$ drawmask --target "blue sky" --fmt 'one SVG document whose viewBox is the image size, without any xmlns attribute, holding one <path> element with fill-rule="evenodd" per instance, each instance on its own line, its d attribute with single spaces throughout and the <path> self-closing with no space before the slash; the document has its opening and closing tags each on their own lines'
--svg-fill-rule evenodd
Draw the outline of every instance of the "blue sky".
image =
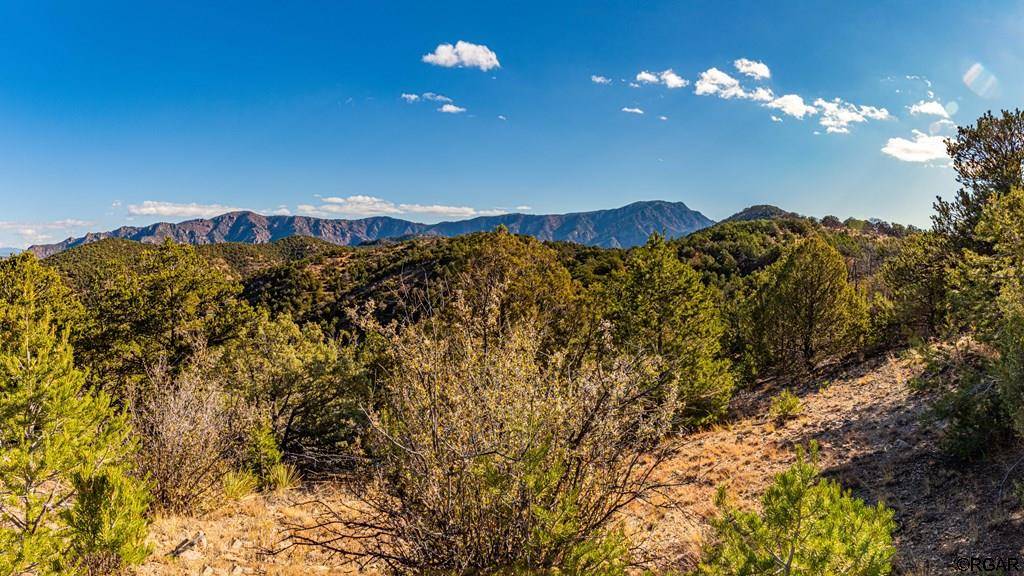
<svg viewBox="0 0 1024 576">
<path fill-rule="evenodd" d="M 1024 90 L 1024 3 L 1018 1 L 869 3 L 703 2 L 317 2 L 90 3 L 0 1 L 0 245 L 21 246 L 119 226 L 176 221 L 235 208 L 341 217 L 382 214 L 428 222 L 512 210 L 544 213 L 600 209 L 644 199 L 679 200 L 717 220 L 753 203 L 769 203 L 809 215 L 869 216 L 927 226 L 932 197 L 955 191 L 952 172 L 941 155 L 941 137 L 990 109 L 1019 107 Z"/>
</svg>

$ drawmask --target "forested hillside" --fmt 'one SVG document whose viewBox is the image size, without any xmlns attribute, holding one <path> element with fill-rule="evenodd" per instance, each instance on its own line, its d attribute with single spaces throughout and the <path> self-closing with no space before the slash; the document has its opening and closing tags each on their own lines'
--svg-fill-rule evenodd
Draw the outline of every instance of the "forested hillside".
<svg viewBox="0 0 1024 576">
<path fill-rule="evenodd" d="M 1024 186 L 1024 112 L 985 115 L 947 145 L 963 189 L 955 199 L 936 203 L 935 228 L 928 232 L 877 221 L 806 218 L 776 210 L 724 222 L 673 240 L 653 233 L 643 245 L 624 250 L 538 240 L 503 227 L 451 237 L 421 237 L 349 248 L 302 236 L 258 244 L 150 244 L 115 238 L 90 242 L 41 260 L 29 252 L 0 260 L 0 574 L 230 573 L 308 571 L 433 574 L 928 574 L 916 564 L 935 531 L 976 551 L 999 555 L 1020 546 L 1024 470 L 1017 466 L 1024 429 Z M 987 531 L 964 520 L 941 522 L 932 506 L 973 495 L 1000 513 L 986 515 Z M 953 550 L 926 557 L 940 565 Z"/>
</svg>

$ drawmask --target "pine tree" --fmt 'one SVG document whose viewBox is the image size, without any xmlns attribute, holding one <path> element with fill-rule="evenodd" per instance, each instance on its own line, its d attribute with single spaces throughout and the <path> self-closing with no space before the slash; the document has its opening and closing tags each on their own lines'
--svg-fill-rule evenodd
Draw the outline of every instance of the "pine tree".
<svg viewBox="0 0 1024 576">
<path fill-rule="evenodd" d="M 933 220 L 935 230 L 951 239 L 956 248 L 968 248 L 987 255 L 992 245 L 975 235 L 975 227 L 981 219 L 983 210 L 991 197 L 1008 193 L 1012 188 L 1024 186 L 1024 111 L 1018 109 L 1011 111 L 1003 110 L 998 117 L 987 111 L 974 125 L 959 127 L 957 136 L 946 144 L 948 154 L 952 159 L 957 181 L 962 185 L 952 202 L 937 198 Z"/>
<path fill-rule="evenodd" d="M 85 376 L 73 364 L 72 350 L 65 335 L 58 336 L 47 311 L 40 312 L 36 304 L 37 286 L 30 280 L 21 283 L 23 289 L 18 298 L 0 300 L 0 315 L 15 327 L 16 339 L 5 340 L 0 347 L 0 575 L 37 574 L 73 574 L 92 571 L 102 557 L 104 566 L 138 562 L 145 556 L 143 514 L 147 499 L 144 485 L 128 475 L 127 467 L 135 446 L 127 419 L 112 406 L 108 395 L 84 393 Z M 0 283 L 17 284 L 16 280 L 5 278 Z M 131 507 L 121 507 L 127 501 L 133 502 Z"/>
<path fill-rule="evenodd" d="M 731 396 L 733 381 L 729 363 L 722 355 L 721 342 L 724 326 L 711 293 L 701 282 L 699 275 L 690 267 L 679 260 L 671 246 L 661 236 L 654 234 L 645 245 L 632 251 L 627 258 L 624 270 L 615 274 L 607 286 L 604 296 L 605 317 L 611 322 L 617 344 L 630 353 L 650 354 L 659 359 L 661 376 L 666 389 L 676 389 L 684 424 L 701 424 L 709 422 L 721 415 Z"/>
<path fill-rule="evenodd" d="M 715 500 L 722 513 L 714 522 L 715 540 L 697 571 L 697 576 L 770 575 L 795 576 L 883 576 L 891 572 L 891 559 L 895 552 L 891 534 L 895 527 L 893 512 L 880 503 L 872 508 L 853 496 L 836 482 L 820 478 L 814 462 L 816 450 L 813 446 L 810 460 L 801 451 L 795 464 L 777 477 L 763 496 L 761 513 L 739 510 L 728 503 L 724 490 L 720 490 Z"/>
<path fill-rule="evenodd" d="M 855 350 L 866 327 L 866 307 L 863 299 L 848 281 L 846 264 L 838 251 L 819 237 L 811 237 L 800 242 L 786 252 L 778 261 L 755 276 L 745 307 L 742 331 L 750 348 L 748 361 L 755 367 L 754 373 L 768 370 L 791 375 L 810 371 L 827 358 L 844 355 Z"/>
</svg>

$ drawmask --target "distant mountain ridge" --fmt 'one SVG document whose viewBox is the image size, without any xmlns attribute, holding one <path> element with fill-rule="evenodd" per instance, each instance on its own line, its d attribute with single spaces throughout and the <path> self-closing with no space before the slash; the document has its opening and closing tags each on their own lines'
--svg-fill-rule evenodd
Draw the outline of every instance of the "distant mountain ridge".
<svg viewBox="0 0 1024 576">
<path fill-rule="evenodd" d="M 158 223 L 143 227 L 123 227 L 107 232 L 93 233 L 54 244 L 33 246 L 28 249 L 40 257 L 46 257 L 77 246 L 108 238 L 121 238 L 147 243 L 159 243 L 169 238 L 177 242 L 197 245 L 230 242 L 260 244 L 291 236 L 311 236 L 339 245 L 354 245 L 386 239 L 422 235 L 454 236 L 488 230 L 504 224 L 512 233 L 530 235 L 542 240 L 568 241 L 593 246 L 626 248 L 643 244 L 652 233 L 657 232 L 671 238 L 683 236 L 714 224 L 712 220 L 681 202 L 640 201 L 619 208 L 587 212 L 541 215 L 516 213 L 429 224 L 419 223 L 383 216 L 352 220 L 319 218 L 304 216 L 267 216 L 251 212 L 232 212 L 207 219 L 198 219 L 175 223 Z"/>
</svg>

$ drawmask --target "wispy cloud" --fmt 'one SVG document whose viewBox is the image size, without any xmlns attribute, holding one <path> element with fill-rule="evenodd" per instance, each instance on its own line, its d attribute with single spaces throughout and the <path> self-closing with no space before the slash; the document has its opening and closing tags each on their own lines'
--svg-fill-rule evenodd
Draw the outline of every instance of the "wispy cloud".
<svg viewBox="0 0 1024 576">
<path fill-rule="evenodd" d="M 422 61 L 433 65 L 445 67 L 465 67 L 476 68 L 485 71 L 500 67 L 500 63 L 495 52 L 485 46 L 460 40 L 454 45 L 446 43 L 439 44 L 434 51 L 423 56 Z"/>
<path fill-rule="evenodd" d="M 943 136 L 932 136 L 917 130 L 913 130 L 913 140 L 898 137 L 890 138 L 881 150 L 884 153 L 902 161 L 909 162 L 923 163 L 948 157 Z"/>
<path fill-rule="evenodd" d="M 609 78 L 601 75 L 591 75 L 590 79 L 593 83 L 606 85 L 611 83 L 613 81 Z"/>
<path fill-rule="evenodd" d="M 443 95 L 431 92 L 426 92 L 422 94 L 408 93 L 402 93 L 400 98 L 409 103 L 414 103 L 422 100 L 438 102 L 452 102 L 452 99 Z"/>
<path fill-rule="evenodd" d="M 467 218 L 471 217 L 503 214 L 508 212 L 502 209 L 479 209 L 467 206 L 457 206 L 438 204 L 396 203 L 377 197 L 366 195 L 353 195 L 345 197 L 324 197 L 318 205 L 304 204 L 298 206 L 298 212 L 309 215 L 323 217 L 352 217 L 359 218 L 375 216 L 414 216 L 432 218 Z"/>
<path fill-rule="evenodd" d="M 62 220 L 33 222 L 21 221 L 0 221 L 0 231 L 12 236 L 13 240 L 6 240 L 2 243 L 18 248 L 24 248 L 30 245 L 52 241 L 67 235 L 72 231 L 92 225 L 92 222 L 78 219 L 60 219 Z"/>
<path fill-rule="evenodd" d="M 440 102 L 452 102 L 453 100 L 449 97 L 431 92 L 427 92 L 422 94 L 422 98 L 426 100 Z"/>
<path fill-rule="evenodd" d="M 409 103 L 414 103 L 422 101 L 426 101 L 444 103 L 436 110 L 443 113 L 456 114 L 466 112 L 466 108 L 454 104 L 453 99 L 441 94 L 430 92 L 426 92 L 421 94 L 402 93 L 401 98 Z"/>
<path fill-rule="evenodd" d="M 620 109 L 623 112 L 633 114 L 642 115 L 645 113 L 642 109 L 634 107 L 624 107 Z"/>
<path fill-rule="evenodd" d="M 848 133 L 850 124 L 862 123 L 868 120 L 884 120 L 893 118 L 886 109 L 862 105 L 856 105 L 837 98 L 830 101 L 819 98 L 813 104 L 821 111 L 820 125 L 826 128 L 826 133 Z"/>
<path fill-rule="evenodd" d="M 139 215 L 169 217 L 196 218 L 206 218 L 230 212 L 243 210 L 245 209 L 226 205 L 216 204 L 180 203 L 147 200 L 139 204 L 129 204 L 126 209 L 130 215 Z"/>
</svg>

